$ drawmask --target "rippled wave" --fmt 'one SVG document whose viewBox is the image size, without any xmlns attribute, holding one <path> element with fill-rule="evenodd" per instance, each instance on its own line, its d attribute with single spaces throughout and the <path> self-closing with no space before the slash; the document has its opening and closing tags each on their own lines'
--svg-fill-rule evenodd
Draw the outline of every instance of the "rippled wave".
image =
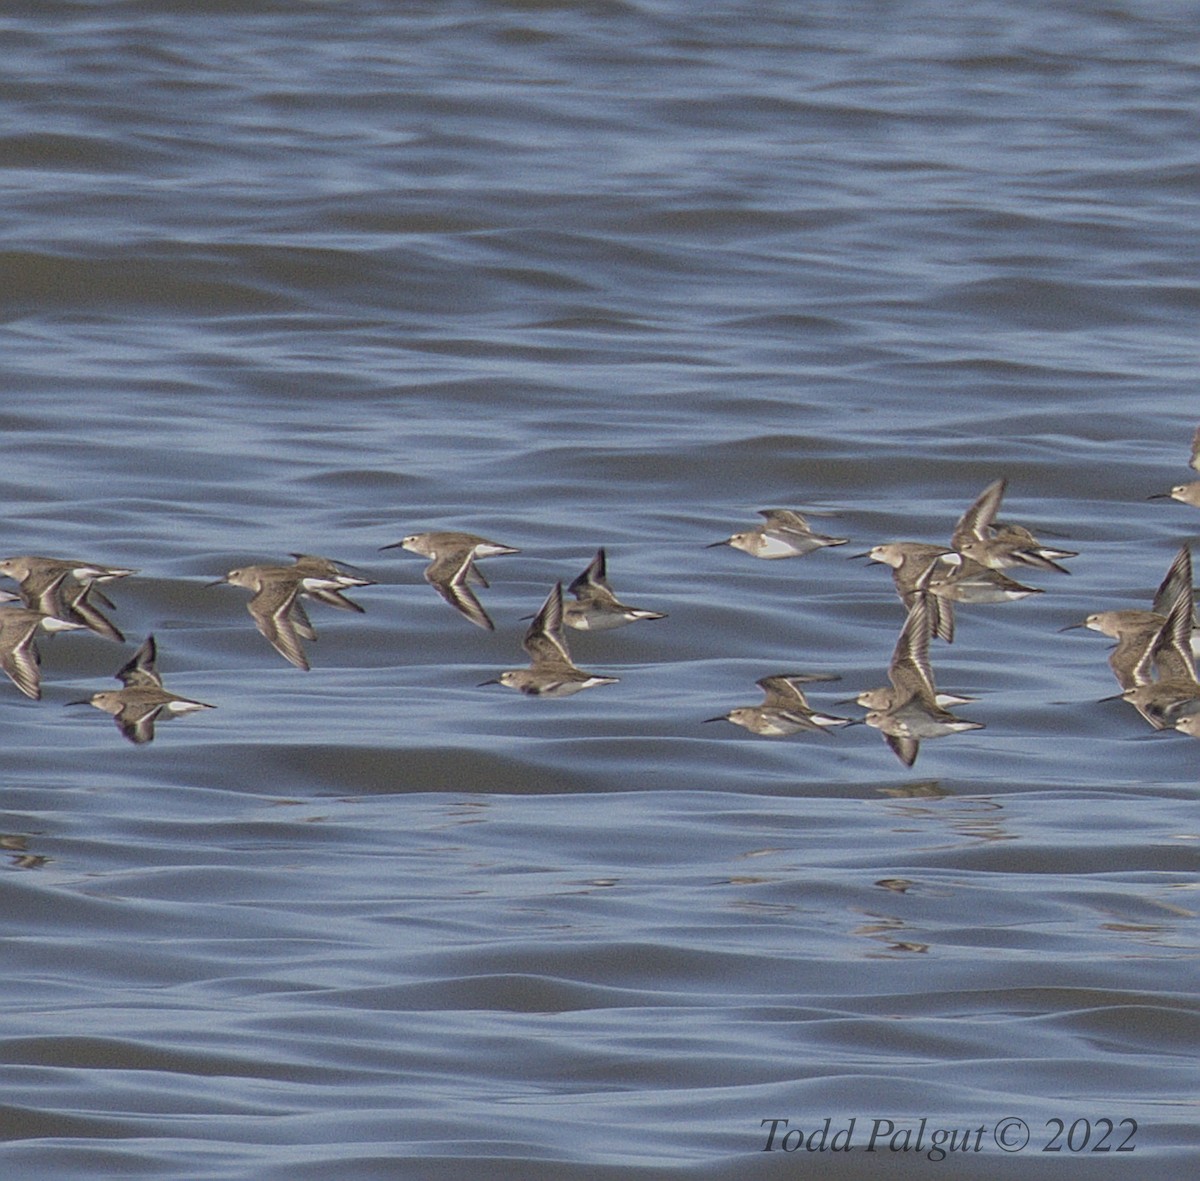
<svg viewBox="0 0 1200 1181">
<path fill-rule="evenodd" d="M 416 1178 L 793 1178 L 809 1154 L 764 1152 L 763 1120 L 929 1119 L 945 1127 L 1134 1118 L 1140 1127 L 1132 1157 L 1085 1153 L 1089 1177 L 1176 1177 L 1196 1150 L 1186 1046 L 1194 1037 L 1195 745 L 1150 729 L 1115 693 L 1103 638 L 1069 626 L 1095 610 L 1148 605 L 1173 554 L 1197 535 L 1194 508 L 1147 498 L 1187 478 L 1195 392 L 1194 76 L 1191 11 L 1179 3 L 951 11 L 919 0 L 889 7 L 475 1 L 449 5 L 82 3 L 7 6 L 0 20 L 3 360 L 4 554 L 62 554 L 138 567 L 110 593 L 126 646 L 87 633 L 41 640 L 42 701 L 0 689 L 4 801 L 0 893 L 9 941 L 0 1162 L 11 1177 Z M 883 679 L 904 614 L 886 569 L 847 557 L 900 537 L 945 543 L 961 511 L 995 477 L 1008 477 L 1004 514 L 1071 551 L 1070 575 L 1029 572 L 1041 593 L 1018 603 L 960 608 L 957 639 L 932 651 L 939 685 L 979 699 L 961 711 L 985 728 L 926 743 L 908 770 L 867 726 L 771 741 L 704 720 L 755 700 L 768 673 L 829 672 L 810 700 L 826 710 Z M 484 681 L 522 663 L 525 618 L 605 545 L 616 590 L 668 618 L 570 641 L 580 666 L 621 679 L 565 701 L 531 701 Z M 367 571 L 362 616 L 313 608 L 312 672 L 289 667 L 254 629 L 243 590 L 208 584 L 239 564 L 286 561 L 290 552 L 323 553 Z M 103 687 L 150 632 L 169 688 L 215 705 L 134 748 L 99 710 L 60 708 Z M 411 532 L 471 529 L 521 550 L 482 566 L 494 634 L 474 628 L 432 593 L 417 556 L 386 547 Z M 711 547 L 773 505 L 795 507 L 849 544 L 781 563 Z M 992 1145 L 942 1164 L 959 1177 L 1058 1177 L 1063 1157 Z M 816 1160 L 829 1177 L 927 1175 L 926 1156 L 853 1153 Z"/>
</svg>

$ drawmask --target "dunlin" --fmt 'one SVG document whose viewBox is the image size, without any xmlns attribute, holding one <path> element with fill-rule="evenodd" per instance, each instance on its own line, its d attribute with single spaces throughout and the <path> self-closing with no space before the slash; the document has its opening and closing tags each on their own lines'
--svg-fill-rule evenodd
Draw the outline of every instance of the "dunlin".
<svg viewBox="0 0 1200 1181">
<path fill-rule="evenodd" d="M 293 568 L 311 579 L 316 579 L 323 583 L 334 583 L 333 587 L 315 584 L 301 590 L 301 594 L 331 607 L 361 613 L 365 612 L 363 607 L 345 597 L 345 590 L 376 585 L 376 581 L 350 573 L 340 564 L 322 556 L 292 553 L 294 559 Z"/>
<path fill-rule="evenodd" d="M 995 518 L 1006 488 L 1006 480 L 998 479 L 987 486 L 959 520 L 953 532 L 951 544 L 956 551 L 986 567 L 996 570 L 1022 565 L 1070 573 L 1057 559 L 1078 556 L 1075 552 L 1045 546 L 1024 526 L 997 522 Z"/>
<path fill-rule="evenodd" d="M 918 755 L 920 742 L 954 733 L 983 728 L 983 724 L 959 718 L 945 709 L 935 706 L 931 707 L 915 698 L 895 709 L 869 712 L 864 719 L 865 723 L 880 730 L 889 746 L 905 766 L 913 766 Z"/>
<path fill-rule="evenodd" d="M 226 583 L 252 590 L 252 596 L 247 606 L 258 630 L 286 660 L 306 672 L 310 667 L 299 638 L 316 639 L 315 633 L 298 599 L 298 595 L 315 591 L 340 591 L 341 585 L 333 579 L 307 573 L 295 566 L 254 565 L 231 570 L 225 577 L 210 585 Z"/>
<path fill-rule="evenodd" d="M 563 634 L 563 604 L 561 583 L 556 583 L 525 634 L 522 645 L 532 661 L 529 668 L 504 671 L 499 677 L 480 683 L 484 685 L 498 683 L 532 696 L 547 697 L 565 697 L 594 686 L 616 682 L 618 678 L 587 673 L 579 669 L 572 661 Z"/>
<path fill-rule="evenodd" d="M 1121 697 L 1134 706 L 1152 727 L 1159 729 L 1171 726 L 1179 717 L 1200 711 L 1200 684 L 1197 680 L 1191 646 L 1193 601 L 1190 590 L 1185 589 L 1179 596 L 1134 674 L 1135 684 L 1124 689 Z M 1152 666 L 1158 674 L 1158 679 L 1150 679 L 1147 666 Z"/>
<path fill-rule="evenodd" d="M 916 594 L 926 591 L 936 598 L 936 605 L 931 607 L 931 623 L 936 633 L 948 642 L 952 641 L 954 633 L 953 603 L 988 604 L 1015 600 L 1039 593 L 1040 589 L 1020 584 L 998 570 L 987 567 L 951 549 L 917 542 L 895 542 L 874 547 L 867 555 L 871 560 L 892 566 L 896 589 L 906 607 L 911 608 Z"/>
<path fill-rule="evenodd" d="M 1065 626 L 1061 631 L 1083 628 L 1096 631 L 1118 641 L 1108 658 L 1112 672 L 1124 691 L 1151 681 L 1155 666 L 1155 647 L 1161 636 L 1169 615 L 1181 598 L 1193 601 L 1193 582 L 1190 549 L 1185 545 L 1178 551 L 1156 591 L 1151 609 L 1126 608 L 1092 613 L 1079 623 Z M 1200 643 L 1200 630 L 1196 627 L 1194 606 L 1191 615 L 1190 647 L 1194 656 Z M 1179 633 L 1178 616 L 1170 635 L 1177 637 Z"/>
<path fill-rule="evenodd" d="M 0 667 L 23 694 L 37 701 L 41 695 L 38 652 L 36 646 L 36 637 L 39 629 L 50 633 L 83 629 L 83 624 L 65 620 L 24 607 L 0 607 Z"/>
<path fill-rule="evenodd" d="M 852 555 L 857 558 L 866 557 L 872 562 L 884 564 L 892 568 L 898 591 L 904 594 L 913 590 L 935 561 L 953 555 L 953 550 L 946 546 L 914 541 L 902 541 L 876 545 L 864 553 Z"/>
<path fill-rule="evenodd" d="M 929 610 L 930 601 L 925 593 L 918 593 L 899 636 L 889 667 L 890 686 L 868 691 L 858 699 L 870 709 L 864 720 L 867 724 L 880 730 L 889 746 L 905 766 L 913 766 L 917 757 L 921 741 L 963 731 L 982 728 L 982 724 L 961 719 L 949 712 L 939 699 L 929 662 L 928 651 L 933 625 Z M 968 699 L 943 695 L 946 701 L 964 702 Z"/>
<path fill-rule="evenodd" d="M 99 691 L 87 699 L 66 703 L 70 705 L 87 704 L 113 715 L 116 725 L 124 737 L 136 744 L 148 743 L 154 738 L 154 722 L 216 707 L 178 696 L 164 689 L 156 665 L 156 644 L 151 634 L 132 657 L 115 675 L 124 685 L 123 690 Z"/>
<path fill-rule="evenodd" d="M 705 722 L 728 721 L 763 737 L 785 737 L 801 731 L 825 732 L 830 729 L 855 724 L 853 719 L 830 715 L 813 709 L 800 686 L 805 683 L 835 679 L 831 677 L 818 674 L 779 674 L 762 678 L 755 683 L 763 690 L 764 700 L 760 706 L 738 707 L 718 717 L 705 719 Z"/>
<path fill-rule="evenodd" d="M 487 588 L 488 583 L 475 564 L 476 558 L 517 553 L 518 549 L 490 541 L 474 534 L 452 531 L 431 531 L 406 537 L 399 542 L 379 547 L 383 550 L 400 547 L 431 559 L 423 575 L 443 599 L 473 623 L 488 630 L 494 630 L 494 625 L 475 595 L 469 582 Z"/>
<path fill-rule="evenodd" d="M 97 584 L 117 580 L 137 572 L 133 569 L 96 564 L 83 561 L 31 555 L 19 555 L 0 560 L 0 573 L 18 582 L 22 599 L 29 608 L 55 617 L 79 622 L 97 634 L 122 643 L 124 638 L 120 630 L 98 610 L 90 600 L 93 595 L 111 608 L 112 604 L 97 588 Z"/>
<path fill-rule="evenodd" d="M 79 622 L 95 633 L 117 642 L 124 642 L 124 636 L 118 628 L 90 602 L 92 594 L 104 598 L 91 582 L 78 583 L 65 572 L 54 574 L 35 572 L 20 585 L 20 597 L 29 608 L 57 617 Z"/>
<path fill-rule="evenodd" d="M 821 548 L 845 544 L 848 539 L 832 537 L 813 531 L 805 517 L 796 510 L 774 508 L 759 510 L 759 515 L 764 518 L 764 524 L 753 529 L 736 533 L 724 540 L 709 544 L 709 548 L 727 545 L 762 559 L 778 559 L 802 556 Z"/>
<path fill-rule="evenodd" d="M 0 573 L 12 578 L 19 583 L 23 582 L 34 573 L 65 573 L 80 582 L 94 582 L 103 583 L 126 577 L 137 572 L 133 569 L 101 565 L 82 561 L 26 555 L 0 559 Z"/>
<path fill-rule="evenodd" d="M 1200 711 L 1196 712 L 1185 713 L 1175 719 L 1172 726 L 1178 731 L 1194 738 L 1200 738 Z"/>
<path fill-rule="evenodd" d="M 919 593 L 928 587 L 928 581 L 933 575 L 933 565 L 940 559 L 953 556 L 954 551 L 943 546 L 913 541 L 902 541 L 877 545 L 870 550 L 853 556 L 891 567 L 895 589 L 906 609 L 910 609 Z M 930 617 L 934 633 L 947 642 L 952 642 L 954 635 L 953 604 L 948 601 L 934 601 L 929 604 Z"/>
<path fill-rule="evenodd" d="M 1194 507 L 1200 507 L 1200 481 L 1193 481 L 1175 485 L 1166 493 L 1155 494 L 1148 499 L 1173 499 Z M 1193 435 L 1189 465 L 1194 469 L 1200 472 L 1200 427 L 1198 427 Z"/>
<path fill-rule="evenodd" d="M 1200 683 L 1183 679 L 1165 679 L 1129 688 L 1121 694 L 1122 699 L 1131 704 L 1154 729 L 1158 730 L 1172 726 L 1182 717 L 1200 712 Z"/>
<path fill-rule="evenodd" d="M 1065 631 L 1081 627 L 1098 632 L 1117 640 L 1117 644 L 1110 653 L 1108 659 L 1112 672 L 1123 689 L 1128 689 L 1144 682 L 1146 674 L 1142 671 L 1148 661 L 1154 641 L 1158 637 L 1165 619 L 1162 615 L 1147 610 L 1124 609 L 1092 613 L 1080 623 L 1060 629 Z"/>
<path fill-rule="evenodd" d="M 900 633 L 888 670 L 890 685 L 861 692 L 852 700 L 870 710 L 884 712 L 895 709 L 915 698 L 927 705 L 945 709 L 975 701 L 972 697 L 940 692 L 936 689 L 929 656 L 929 649 L 932 632 L 930 596 L 926 593 L 916 596 Z"/>
<path fill-rule="evenodd" d="M 997 569 L 988 567 L 956 552 L 935 560 L 930 568 L 927 587 L 930 593 L 942 599 L 968 604 L 991 604 L 1017 600 L 1042 592 L 1040 588 L 1029 587 L 1014 580 Z"/>
<path fill-rule="evenodd" d="M 1191 506 L 1200 508 L 1200 481 L 1190 481 L 1173 486 L 1168 492 L 1153 494 L 1147 499 L 1172 499 Z"/>
<path fill-rule="evenodd" d="M 601 548 L 584 571 L 567 588 L 577 601 L 565 604 L 564 621 L 566 626 L 579 630 L 594 631 L 614 629 L 639 620 L 665 619 L 664 613 L 631 607 L 619 601 L 607 580 L 605 549 Z"/>
</svg>

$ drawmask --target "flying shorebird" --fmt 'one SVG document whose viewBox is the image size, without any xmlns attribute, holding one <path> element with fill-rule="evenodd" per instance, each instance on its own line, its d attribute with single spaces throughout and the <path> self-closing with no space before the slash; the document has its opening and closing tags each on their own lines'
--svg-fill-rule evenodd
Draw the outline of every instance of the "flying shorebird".
<svg viewBox="0 0 1200 1181">
<path fill-rule="evenodd" d="M 156 665 L 157 652 L 154 637 L 150 634 L 134 655 L 115 675 L 126 686 L 120 690 L 100 691 L 85 699 L 67 703 L 71 705 L 87 704 L 113 715 L 116 725 L 124 737 L 135 744 L 146 744 L 154 739 L 154 723 L 202 710 L 216 707 L 176 695 L 164 689 Z"/>
<path fill-rule="evenodd" d="M 564 625 L 577 630 L 595 631 L 615 629 L 639 620 L 665 619 L 664 613 L 631 607 L 619 601 L 607 580 L 605 549 L 600 548 L 587 568 L 569 585 L 568 590 L 578 600 L 566 604 L 564 610 Z"/>
<path fill-rule="evenodd" d="M 1200 481 L 1192 481 L 1176 485 L 1167 492 L 1154 494 L 1148 499 L 1172 499 L 1196 507 L 1200 507 Z M 1190 460 L 1190 466 L 1200 472 L 1200 427 L 1197 428 L 1193 436 Z"/>
<path fill-rule="evenodd" d="M 973 702 L 976 698 L 937 691 L 928 654 L 933 627 L 930 618 L 931 599 L 927 592 L 916 597 L 898 638 L 888 670 L 890 685 L 862 691 L 852 701 L 870 710 L 886 712 L 895 709 L 916 698 L 926 705 L 944 709 Z"/>
<path fill-rule="evenodd" d="M 1080 623 L 1066 626 L 1062 631 L 1080 628 L 1096 631 L 1118 641 L 1108 656 L 1109 665 L 1118 683 L 1123 690 L 1135 687 L 1141 682 L 1141 674 L 1137 671 L 1147 659 L 1155 640 L 1161 632 L 1166 617 L 1153 611 L 1136 609 L 1121 609 L 1091 613 Z"/>
<path fill-rule="evenodd" d="M 432 531 L 404 537 L 401 541 L 380 547 L 383 550 L 400 547 L 431 559 L 424 572 L 424 577 L 443 599 L 473 623 L 487 630 L 494 630 L 494 625 L 469 585 L 473 583 L 486 588 L 488 583 L 475 564 L 476 558 L 517 553 L 517 549 L 469 533 L 450 531 Z"/>
<path fill-rule="evenodd" d="M 1022 565 L 1070 573 L 1057 559 L 1079 556 L 1074 552 L 1045 546 L 1024 526 L 997 522 L 995 518 L 1006 488 L 1006 479 L 1000 478 L 988 485 L 958 521 L 952 534 L 951 545 L 956 551 L 988 568 L 996 570 Z"/>
<path fill-rule="evenodd" d="M 1200 509 L 1200 481 L 1192 481 L 1175 485 L 1168 492 L 1151 495 L 1148 499 L 1172 499 Z"/>
<path fill-rule="evenodd" d="M 1147 661 L 1151 658 L 1154 646 L 1175 604 L 1184 596 L 1194 603 L 1192 566 L 1189 548 L 1185 545 L 1178 551 L 1156 591 L 1151 609 L 1125 608 L 1092 613 L 1080 622 L 1058 629 L 1064 631 L 1084 628 L 1098 632 L 1118 641 L 1108 658 L 1113 673 L 1123 690 L 1129 690 L 1145 682 L 1149 676 Z M 1194 605 L 1191 614 L 1190 646 L 1194 656 L 1200 648 L 1200 629 L 1196 624 Z"/>
<path fill-rule="evenodd" d="M 301 590 L 300 594 L 313 600 L 338 609 L 364 613 L 363 607 L 345 597 L 346 590 L 377 585 L 377 581 L 350 573 L 338 563 L 322 556 L 295 553 L 289 555 L 294 559 L 293 568 L 309 577 L 335 583 L 334 587 L 312 585 Z"/>
<path fill-rule="evenodd" d="M 1184 713 L 1177 717 L 1172 724 L 1174 729 L 1194 738 L 1200 738 L 1200 711 L 1188 713 Z"/>
<path fill-rule="evenodd" d="M 707 548 L 728 545 L 761 559 L 778 559 L 802 556 L 821 548 L 845 544 L 848 539 L 831 537 L 813 531 L 805 517 L 796 510 L 774 508 L 757 510 L 766 522 L 753 529 L 735 533 L 731 537 L 709 544 Z"/>
<path fill-rule="evenodd" d="M 934 684 L 928 656 L 933 624 L 929 609 L 930 600 L 926 592 L 920 592 L 915 598 L 897 642 L 889 667 L 891 686 L 868 691 L 858 699 L 870 708 L 864 720 L 869 725 L 880 730 L 887 744 L 905 766 L 912 766 L 916 761 L 921 741 L 968 730 L 983 728 L 982 724 L 955 717 L 945 706 L 951 702 L 964 702 L 968 699 L 944 695 L 941 702 Z"/>
<path fill-rule="evenodd" d="M 854 559 L 867 558 L 870 562 L 887 565 L 891 568 L 894 587 L 906 610 L 910 609 L 918 594 L 927 584 L 935 561 L 953 553 L 948 547 L 916 541 L 901 541 L 877 545 L 862 553 L 851 555 Z M 944 612 L 939 601 L 929 603 L 930 616 L 934 634 L 948 642 L 952 642 L 954 633 L 953 604 L 946 602 Z"/>
<path fill-rule="evenodd" d="M 997 569 L 991 568 L 959 553 L 953 551 L 932 562 L 927 585 L 929 592 L 943 600 L 972 604 L 988 604 L 1019 600 L 1033 594 L 1042 594 L 1041 589 L 1023 585 Z"/>
<path fill-rule="evenodd" d="M 91 603 L 89 597 L 94 591 L 94 583 L 75 581 L 66 569 L 55 570 L 34 570 L 19 586 L 19 597 L 27 607 L 45 614 L 79 623 L 105 638 L 123 642 L 124 637 L 120 630 Z"/>
<path fill-rule="evenodd" d="M 918 594 L 927 593 L 935 597 L 929 604 L 931 626 L 935 634 L 951 643 L 954 635 L 954 603 L 994 603 L 1023 598 L 1041 590 L 1020 584 L 998 570 L 989 568 L 947 547 L 912 541 L 902 541 L 878 545 L 860 556 L 892 567 L 894 585 L 904 605 L 910 610 Z"/>
<path fill-rule="evenodd" d="M 482 685 L 498 683 L 532 696 L 547 697 L 565 697 L 592 686 L 617 682 L 618 678 L 584 672 L 574 664 L 562 634 L 563 622 L 562 586 L 560 582 L 555 584 L 524 636 L 523 645 L 531 660 L 530 667 L 502 672 L 499 677 L 482 682 Z"/>
<path fill-rule="evenodd" d="M 224 577 L 208 585 L 233 584 L 253 591 L 247 608 L 260 632 L 284 658 L 300 669 L 308 671 L 310 667 L 299 638 L 314 640 L 316 635 L 297 596 L 317 591 L 341 591 L 343 585 L 335 579 L 307 573 L 297 565 L 287 566 L 253 565 L 229 571 Z"/>
<path fill-rule="evenodd" d="M 729 721 L 763 737 L 785 737 L 801 731 L 824 732 L 834 728 L 855 724 L 854 720 L 823 713 L 812 708 L 800 686 L 805 683 L 833 680 L 837 677 L 820 674 L 778 674 L 762 678 L 755 683 L 763 690 L 764 699 L 761 705 L 735 708 L 725 714 L 703 720 L 707 722 Z"/>
<path fill-rule="evenodd" d="M 983 724 L 962 719 L 939 707 L 930 708 L 915 698 L 893 710 L 868 712 L 864 720 L 866 724 L 879 729 L 888 745 L 906 767 L 915 764 L 921 741 L 934 739 L 948 734 L 983 728 Z"/>
<path fill-rule="evenodd" d="M 65 573 L 80 582 L 103 583 L 126 577 L 137 572 L 135 569 L 101 565 L 84 561 L 29 555 L 21 555 L 0 559 L 0 573 L 22 583 L 34 573 Z"/>
<path fill-rule="evenodd" d="M 1174 725 L 1179 718 L 1200 711 L 1200 683 L 1197 679 L 1191 646 L 1193 607 L 1191 592 L 1186 590 L 1180 594 L 1145 656 L 1135 670 L 1135 684 L 1125 689 L 1121 695 L 1123 699 L 1133 705 L 1153 728 L 1162 729 Z M 1151 666 L 1158 674 L 1157 680 L 1150 676 Z"/>
<path fill-rule="evenodd" d="M 10 607 L 0 608 L 0 668 L 13 682 L 22 693 L 37 701 L 41 696 L 39 662 L 36 641 L 38 629 L 51 633 L 84 629 L 83 624 L 65 620 L 28 608 Z"/>
<path fill-rule="evenodd" d="M 134 569 L 95 564 L 77 560 L 30 555 L 19 555 L 0 560 L 0 573 L 17 581 L 22 599 L 27 607 L 58 618 L 79 622 L 97 634 L 122 643 L 124 638 L 119 629 L 99 611 L 91 601 L 93 595 L 110 608 L 114 605 L 97 588 L 97 584 L 112 581 L 136 573 Z"/>
</svg>

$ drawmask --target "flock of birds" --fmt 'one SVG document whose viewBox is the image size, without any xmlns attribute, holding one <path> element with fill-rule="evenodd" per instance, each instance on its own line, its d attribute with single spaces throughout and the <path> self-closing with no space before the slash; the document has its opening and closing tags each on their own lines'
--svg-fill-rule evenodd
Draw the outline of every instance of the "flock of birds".
<svg viewBox="0 0 1200 1181">
<path fill-rule="evenodd" d="M 739 707 L 708 721 L 729 721 L 765 737 L 783 737 L 803 731 L 826 731 L 862 722 L 879 730 L 894 753 L 907 767 L 915 764 L 921 741 L 983 727 L 980 723 L 958 717 L 951 709 L 975 699 L 937 689 L 929 656 L 932 639 L 954 640 L 954 603 L 996 603 L 1020 599 L 1041 591 L 1017 581 L 1003 571 L 1020 567 L 1068 573 L 1062 561 L 1078 554 L 1042 544 L 1025 526 L 997 520 L 1007 481 L 1000 479 L 988 485 L 959 518 L 947 547 L 913 540 L 878 545 L 860 556 L 888 566 L 907 614 L 888 667 L 888 685 L 866 690 L 849 699 L 868 710 L 864 719 L 845 718 L 811 708 L 802 685 L 837 678 L 818 674 L 776 674 L 756 682 L 765 695 L 761 704 Z M 1190 552 L 1186 544 L 1177 552 L 1149 608 L 1100 611 L 1062 630 L 1084 627 L 1118 640 L 1108 661 L 1122 691 L 1115 696 L 1131 704 L 1156 731 L 1170 728 L 1200 739 L 1200 686 L 1194 660 L 1200 653 L 1200 618 L 1197 614 Z M 760 510 L 765 524 L 729 538 L 725 543 L 761 558 L 786 558 L 848 541 L 814 532 L 800 514 L 790 510 Z M 1151 496 L 1200 507 L 1200 479 Z M 1190 467 L 1200 472 L 1200 431 L 1197 427 L 1192 440 Z"/>
<path fill-rule="evenodd" d="M 906 615 L 889 664 L 887 685 L 862 691 L 850 700 L 867 709 L 865 718 L 838 717 L 810 706 L 803 685 L 838 679 L 824 674 L 778 674 L 761 678 L 762 704 L 738 707 L 706 722 L 728 721 L 767 738 L 822 731 L 863 723 L 876 728 L 906 767 L 914 764 L 922 741 L 983 727 L 951 712 L 975 699 L 938 690 L 930 661 L 932 639 L 953 640 L 955 603 L 999 603 L 1041 592 L 1004 573 L 1015 568 L 1068 572 L 1061 562 L 1078 554 L 1043 544 L 1026 527 L 998 520 L 1007 481 L 991 482 L 959 518 L 947 546 L 915 541 L 886 542 L 858 555 L 889 567 Z M 1126 700 L 1156 729 L 1171 728 L 1200 739 L 1200 685 L 1194 664 L 1200 648 L 1190 552 L 1184 545 L 1175 557 L 1149 609 L 1103 610 L 1070 627 L 1086 627 L 1118 640 L 1108 660 Z M 0 590 L 0 669 L 30 698 L 41 698 L 37 634 L 86 629 L 120 643 L 125 638 L 100 607 L 113 607 L 103 588 L 137 572 L 133 569 L 67 559 L 25 555 L 0 559 L 0 574 L 17 582 L 17 593 Z M 556 582 L 523 636 L 529 666 L 507 670 L 488 681 L 537 697 L 564 697 L 618 678 L 581 670 L 572 659 L 563 630 L 602 631 L 665 615 L 621 602 L 608 581 L 604 548 L 564 591 Z M 235 568 L 211 585 L 229 584 L 250 590 L 249 612 L 258 630 L 282 656 L 301 670 L 310 667 L 301 642 L 317 638 L 305 602 L 356 612 L 363 611 L 346 593 L 376 582 L 325 556 L 292 553 L 292 563 Z M 381 550 L 400 547 L 429 559 L 423 576 L 442 598 L 475 626 L 495 628 L 473 588 L 489 586 L 477 565 L 479 559 L 519 552 L 514 548 L 462 531 L 434 531 L 411 535 Z M 157 646 L 151 634 L 115 675 L 123 688 L 99 691 L 80 701 L 112 715 L 122 735 L 137 745 L 153 740 L 155 722 L 215 707 L 167 691 L 157 668 Z M 717 542 L 765 560 L 785 559 L 848 543 L 847 539 L 820 534 L 794 509 L 764 509 L 762 524 Z M 1155 495 L 1200 508 L 1200 479 Z M 1199 427 L 1192 441 L 1191 467 L 1200 472 Z"/>
</svg>

